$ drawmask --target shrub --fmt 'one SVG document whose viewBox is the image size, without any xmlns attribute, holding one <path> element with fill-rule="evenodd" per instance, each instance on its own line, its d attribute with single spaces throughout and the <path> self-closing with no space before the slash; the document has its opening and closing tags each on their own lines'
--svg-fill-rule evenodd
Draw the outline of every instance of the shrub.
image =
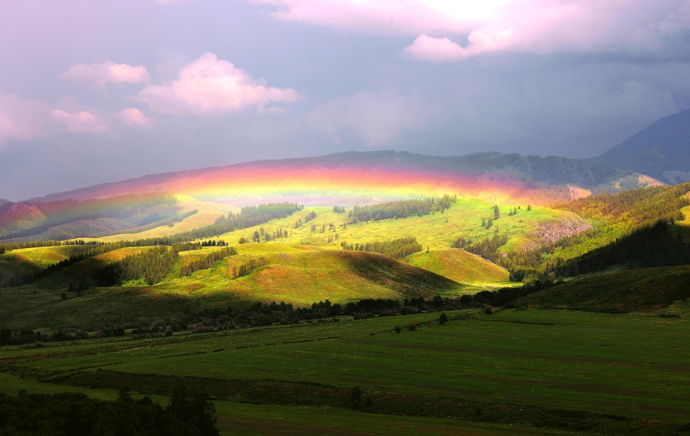
<svg viewBox="0 0 690 436">
<path fill-rule="evenodd" d="M 356 386 L 352 389 L 351 394 L 351 399 L 353 403 L 358 404 L 360 401 L 362 396 L 362 392 L 360 388 Z"/>
<path fill-rule="evenodd" d="M 493 307 L 487 305 L 484 309 L 484 313 L 487 315 L 491 315 L 495 312 L 494 311 Z"/>
<path fill-rule="evenodd" d="M 395 328 L 395 332 L 398 333 L 400 333 L 402 330 L 400 326 L 396 326 Z"/>
<path fill-rule="evenodd" d="M 415 331 L 417 328 L 418 327 L 416 323 L 411 323 L 406 326 L 409 331 Z"/>
<path fill-rule="evenodd" d="M 439 322 L 442 326 L 443 325 L 448 321 L 448 319 L 445 313 L 442 313 L 439 317 Z"/>
</svg>

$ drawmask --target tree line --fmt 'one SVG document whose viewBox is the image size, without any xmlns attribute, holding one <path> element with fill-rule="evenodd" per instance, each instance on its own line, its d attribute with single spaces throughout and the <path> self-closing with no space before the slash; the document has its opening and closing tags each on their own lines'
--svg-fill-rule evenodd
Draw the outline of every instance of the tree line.
<svg viewBox="0 0 690 436">
<path fill-rule="evenodd" d="M 348 212 L 348 218 L 352 219 L 352 223 L 385 220 L 383 219 L 405 218 L 413 216 L 422 216 L 430 214 L 434 212 L 443 212 L 450 207 L 452 203 L 456 202 L 457 196 L 443 195 L 445 196 L 425 199 L 418 199 L 389 202 L 375 205 L 361 206 L 356 206 Z"/>
<path fill-rule="evenodd" d="M 228 247 L 220 250 L 213 251 L 207 255 L 192 260 L 182 265 L 180 275 L 182 277 L 188 276 L 197 271 L 211 268 L 214 263 L 229 256 L 237 255 L 237 250 L 233 247 Z"/>
<path fill-rule="evenodd" d="M 123 435 L 134 436 L 216 436 L 220 434 L 216 426 L 217 421 L 215 408 L 208 395 L 183 388 L 176 388 L 169 400 L 167 407 L 163 408 L 147 397 L 134 401 L 128 388 L 122 388 L 116 401 L 97 400 L 81 393 L 31 394 L 22 389 L 15 397 L 0 393 L 0 434 L 16 436 L 32 436 L 36 435 L 69 436 Z"/>
<path fill-rule="evenodd" d="M 423 248 L 421 244 L 417 241 L 416 237 L 411 236 L 385 241 L 376 241 L 364 243 L 348 244 L 343 241 L 340 245 L 346 250 L 373 252 L 379 253 L 397 259 L 402 259 L 416 252 L 420 252 Z"/>
<path fill-rule="evenodd" d="M 164 246 L 157 246 L 137 255 L 129 256 L 123 259 L 105 266 L 96 273 L 101 286 L 111 286 L 120 285 L 126 281 L 142 279 L 150 286 L 163 280 L 174 264 L 178 256 L 178 252 L 170 249 Z"/>
</svg>

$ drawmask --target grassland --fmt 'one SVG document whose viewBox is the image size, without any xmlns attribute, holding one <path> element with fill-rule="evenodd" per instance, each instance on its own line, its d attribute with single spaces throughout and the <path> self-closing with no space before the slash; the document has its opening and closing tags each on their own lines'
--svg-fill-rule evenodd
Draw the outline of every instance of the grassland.
<svg viewBox="0 0 690 436">
<path fill-rule="evenodd" d="M 466 287 L 438 274 L 374 253 L 325 250 L 321 247 L 272 244 L 244 244 L 239 247 L 239 254 L 216 262 L 211 268 L 198 271 L 189 276 L 180 277 L 180 265 L 188 259 L 202 256 L 215 248 L 180 253 L 180 259 L 162 282 L 151 286 L 140 281 L 125 283 L 121 286 L 106 288 L 93 287 L 80 296 L 71 293 L 65 302 L 60 296 L 70 285 L 84 278 L 96 285 L 98 269 L 109 263 L 140 252 L 149 247 L 131 247 L 110 252 L 79 262 L 25 286 L 5 288 L 0 293 L 0 317 L 3 325 L 12 328 L 47 328 L 70 327 L 80 328 L 110 323 L 115 324 L 154 320 L 177 316 L 184 311 L 221 306 L 245 306 L 257 301 L 269 303 L 273 301 L 291 303 L 297 306 L 308 306 L 315 302 L 327 300 L 343 303 L 369 298 L 386 298 L 401 299 L 410 297 L 461 294 Z M 234 270 L 251 259 L 264 259 L 267 265 L 243 277 L 235 278 Z"/>
<path fill-rule="evenodd" d="M 519 306 L 609 312 L 658 312 L 679 313 L 684 312 L 683 302 L 690 297 L 690 266 L 614 270 L 573 279 L 565 283 L 541 292 L 524 297 L 516 302 Z"/>
<path fill-rule="evenodd" d="M 439 313 L 355 321 L 237 330 L 215 334 L 183 335 L 148 340 L 112 339 L 66 344 L 51 343 L 46 348 L 29 350 L 13 349 L 0 352 L 0 366 L 6 374 L 0 377 L 0 390 L 11 391 L 28 384 L 34 389 L 72 389 L 100 395 L 126 385 L 143 394 L 166 396 L 172 386 L 186 385 L 205 390 L 216 399 L 223 429 L 252 429 L 253 434 L 306 434 L 342 428 L 345 434 L 465 434 L 542 434 L 561 431 L 623 434 L 641 426 L 655 434 L 654 427 L 665 423 L 684 425 L 690 414 L 690 376 L 685 369 L 690 353 L 688 321 L 682 318 L 663 318 L 637 314 L 616 315 L 531 309 L 527 311 L 506 310 L 490 316 L 467 311 L 443 326 L 435 322 Z M 364 415 L 346 403 L 351 387 L 358 385 L 372 402 Z M 420 324 L 418 331 L 393 332 L 394 325 Z M 611 419 L 591 412 L 628 417 Z M 495 425 L 497 419 L 517 427 Z M 572 423 L 584 418 L 579 429 Z"/>
</svg>

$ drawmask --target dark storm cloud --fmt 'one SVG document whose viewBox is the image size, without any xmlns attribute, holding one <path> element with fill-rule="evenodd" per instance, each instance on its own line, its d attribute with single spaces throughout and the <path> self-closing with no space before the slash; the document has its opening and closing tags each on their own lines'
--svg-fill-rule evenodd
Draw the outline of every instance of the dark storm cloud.
<svg viewBox="0 0 690 436">
<path fill-rule="evenodd" d="M 690 106 L 689 1 L 583 2 L 495 0 L 484 2 L 433 0 L 388 1 L 260 0 L 241 2 L 203 0 L 175 2 L 135 1 L 87 1 L 41 2 L 29 0 L 10 4 L 0 18 L 0 181 L 0 196 L 15 200 L 144 174 L 224 164 L 248 160 L 314 155 L 346 150 L 397 149 L 429 154 L 462 154 L 485 150 L 584 157 L 600 154 L 655 120 Z"/>
</svg>

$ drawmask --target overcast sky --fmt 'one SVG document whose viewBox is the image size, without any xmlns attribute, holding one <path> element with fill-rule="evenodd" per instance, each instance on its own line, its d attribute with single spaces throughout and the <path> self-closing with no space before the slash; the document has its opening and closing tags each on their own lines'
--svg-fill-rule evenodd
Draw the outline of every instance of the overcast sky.
<svg viewBox="0 0 690 436">
<path fill-rule="evenodd" d="M 434 155 L 460 155 L 484 150 L 582 158 L 597 155 L 660 118 L 690 107 L 690 0 L 117 0 L 0 0 L 0 197 L 15 200 L 153 173 L 235 163 L 250 160 L 321 155 L 340 151 L 394 149 Z"/>
</svg>

